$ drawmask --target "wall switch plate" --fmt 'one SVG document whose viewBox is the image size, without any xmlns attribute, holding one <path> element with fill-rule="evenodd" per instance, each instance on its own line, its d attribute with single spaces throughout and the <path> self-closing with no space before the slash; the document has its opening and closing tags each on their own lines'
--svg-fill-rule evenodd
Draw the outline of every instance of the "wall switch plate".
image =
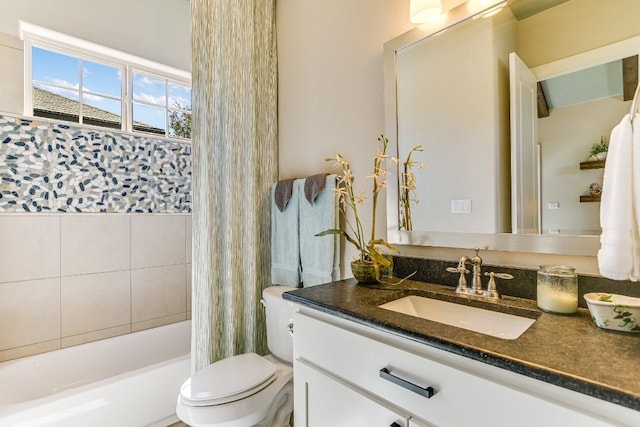
<svg viewBox="0 0 640 427">
<path fill-rule="evenodd" d="M 451 213 L 471 213 L 471 199 L 454 199 L 452 200 L 451 201 Z"/>
</svg>

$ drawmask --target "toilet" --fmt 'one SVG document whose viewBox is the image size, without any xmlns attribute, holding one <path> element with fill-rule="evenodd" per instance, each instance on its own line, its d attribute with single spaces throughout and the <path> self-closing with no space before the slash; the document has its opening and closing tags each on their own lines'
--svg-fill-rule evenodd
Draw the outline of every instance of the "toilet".
<svg viewBox="0 0 640 427">
<path fill-rule="evenodd" d="M 274 286 L 264 289 L 262 303 L 266 310 L 267 342 L 271 354 L 262 357 L 254 353 L 241 354 L 218 361 L 195 373 L 182 385 L 176 407 L 176 414 L 183 422 L 191 426 L 240 427 L 288 427 L 291 414 L 293 410 L 293 341 L 292 332 L 293 304 L 282 299 L 283 292 L 294 289 L 286 286 Z"/>
</svg>

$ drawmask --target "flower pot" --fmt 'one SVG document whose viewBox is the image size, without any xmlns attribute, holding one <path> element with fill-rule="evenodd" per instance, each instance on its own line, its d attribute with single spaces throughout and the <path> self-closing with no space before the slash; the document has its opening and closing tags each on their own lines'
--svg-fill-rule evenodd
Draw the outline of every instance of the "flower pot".
<svg viewBox="0 0 640 427">
<path fill-rule="evenodd" d="M 588 159 L 588 161 L 597 161 L 606 160 L 607 154 L 609 153 L 605 152 L 601 152 L 596 154 L 591 155 Z"/>
<path fill-rule="evenodd" d="M 371 284 L 378 283 L 381 275 L 382 274 L 380 266 L 371 262 L 360 260 L 356 260 L 351 262 L 351 269 L 355 279 L 360 283 L 365 284 Z"/>
</svg>

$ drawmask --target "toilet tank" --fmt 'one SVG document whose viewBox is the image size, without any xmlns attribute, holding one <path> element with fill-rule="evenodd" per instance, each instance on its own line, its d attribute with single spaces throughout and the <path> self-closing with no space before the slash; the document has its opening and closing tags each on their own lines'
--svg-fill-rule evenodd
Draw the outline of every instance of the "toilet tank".
<svg viewBox="0 0 640 427">
<path fill-rule="evenodd" d="M 271 353 L 278 358 L 285 361 L 293 362 L 293 337 L 289 330 L 289 325 L 291 321 L 292 323 L 294 310 L 293 303 L 282 298 L 282 293 L 294 289 L 294 288 L 283 286 L 272 286 L 263 290 L 263 299 L 266 313 L 267 341 L 268 347 Z"/>
</svg>

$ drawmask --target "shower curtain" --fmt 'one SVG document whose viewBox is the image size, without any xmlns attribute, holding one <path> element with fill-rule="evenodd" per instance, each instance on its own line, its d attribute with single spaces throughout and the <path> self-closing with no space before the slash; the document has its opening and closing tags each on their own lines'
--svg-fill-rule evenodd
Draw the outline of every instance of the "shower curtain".
<svg viewBox="0 0 640 427">
<path fill-rule="evenodd" d="M 193 221 L 192 370 L 196 371 L 217 360 L 236 354 L 253 351 L 261 354 L 266 352 L 266 338 L 263 309 L 260 305 L 261 291 L 270 284 L 269 187 L 277 178 L 277 73 L 275 11 L 275 0 L 191 0 L 192 28 L 192 65 Z"/>
</svg>

